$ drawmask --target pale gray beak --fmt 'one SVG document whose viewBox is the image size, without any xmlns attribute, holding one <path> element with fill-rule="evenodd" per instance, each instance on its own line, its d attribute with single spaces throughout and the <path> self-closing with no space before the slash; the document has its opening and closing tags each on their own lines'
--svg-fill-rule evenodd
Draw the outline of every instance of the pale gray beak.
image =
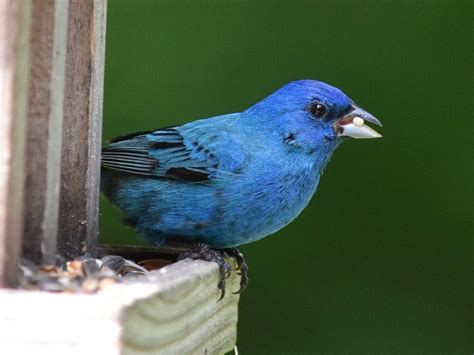
<svg viewBox="0 0 474 355">
<path fill-rule="evenodd" d="M 381 122 L 371 114 L 356 105 L 351 105 L 354 107 L 351 111 L 335 122 L 334 127 L 335 131 L 337 132 L 338 136 L 346 136 L 354 138 L 379 138 L 383 136 L 377 132 L 369 126 L 365 124 L 365 121 L 372 123 L 379 126 L 382 126 Z"/>
</svg>

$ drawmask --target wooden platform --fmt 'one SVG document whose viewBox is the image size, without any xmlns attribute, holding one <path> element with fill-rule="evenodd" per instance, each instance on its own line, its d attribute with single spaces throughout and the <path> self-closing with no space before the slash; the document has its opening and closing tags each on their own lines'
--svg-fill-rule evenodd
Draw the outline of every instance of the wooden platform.
<svg viewBox="0 0 474 355">
<path fill-rule="evenodd" d="M 128 354 L 132 355 L 159 354 L 221 354 L 232 350 L 236 341 L 239 296 L 231 293 L 239 289 L 240 277 L 234 271 L 228 280 L 226 296 L 219 302 L 220 292 L 217 288 L 218 277 L 217 264 L 187 259 L 152 272 L 144 278 L 112 285 L 95 294 L 74 294 L 6 289 L 0 290 L 0 350 L 1 354 L 47 354 L 51 355 L 96 354 Z"/>
</svg>

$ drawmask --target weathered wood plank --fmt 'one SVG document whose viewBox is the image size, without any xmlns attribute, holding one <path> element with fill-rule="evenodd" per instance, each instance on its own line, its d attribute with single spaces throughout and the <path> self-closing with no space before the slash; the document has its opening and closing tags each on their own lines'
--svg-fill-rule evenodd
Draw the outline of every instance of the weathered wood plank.
<svg viewBox="0 0 474 355">
<path fill-rule="evenodd" d="M 239 296 L 232 293 L 239 289 L 240 278 L 234 273 L 229 281 L 226 296 L 218 302 L 220 292 L 216 287 L 218 280 L 217 265 L 213 263 L 186 260 L 159 270 L 151 274 L 147 279 L 163 286 L 162 291 L 136 301 L 128 307 L 123 314 L 123 353 L 132 355 L 165 354 L 219 354 L 232 350 L 236 341 L 236 328 L 238 316 L 237 308 Z"/>
<path fill-rule="evenodd" d="M 61 149 L 65 70 L 65 61 L 68 1 L 58 0 L 33 0 L 32 13 L 29 58 L 29 91 L 27 128 L 25 201 L 24 222 L 23 255 L 30 260 L 38 264 L 55 262 L 58 216 Z"/>
<path fill-rule="evenodd" d="M 136 281 L 113 285 L 93 295 L 69 294 L 56 294 L 34 291 L 0 290 L 0 303 L 10 307 L 0 307 L 0 350 L 6 354 L 31 353 L 60 354 L 85 354 L 94 348 L 94 353 L 107 354 L 219 354 L 232 350 L 236 341 L 237 312 L 239 296 L 231 293 L 239 288 L 239 276 L 234 272 L 229 279 L 226 296 L 219 302 L 220 292 L 217 288 L 218 273 L 216 264 L 202 261 L 192 261 L 188 259 L 150 273 L 147 277 Z"/>
<path fill-rule="evenodd" d="M 86 252 L 94 256 L 98 238 L 98 221 L 100 182 L 100 166 L 104 57 L 105 44 L 106 0 L 71 0 L 69 5 L 66 65 L 66 78 L 63 127 L 63 146 L 62 153 L 58 252 L 69 259 Z"/>
<path fill-rule="evenodd" d="M 28 43 L 31 3 L 26 0 L 0 0 L 0 287 L 14 287 L 17 282 L 18 259 L 21 248 L 24 179 L 24 157 L 27 97 L 27 77 Z"/>
</svg>

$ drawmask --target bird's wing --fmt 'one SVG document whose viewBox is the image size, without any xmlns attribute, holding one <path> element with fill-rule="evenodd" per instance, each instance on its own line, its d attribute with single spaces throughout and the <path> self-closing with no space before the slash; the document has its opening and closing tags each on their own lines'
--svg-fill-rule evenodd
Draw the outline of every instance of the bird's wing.
<svg viewBox="0 0 474 355">
<path fill-rule="evenodd" d="M 151 132 L 144 132 L 120 137 L 114 140 L 107 146 L 102 149 L 102 167 L 127 173 L 163 179 L 170 179 L 191 182 L 205 182 L 216 180 L 220 177 L 235 173 L 237 168 L 242 164 L 235 160 L 240 158 L 234 142 L 214 134 L 208 134 L 197 129 L 186 130 L 183 126 L 161 129 Z"/>
</svg>

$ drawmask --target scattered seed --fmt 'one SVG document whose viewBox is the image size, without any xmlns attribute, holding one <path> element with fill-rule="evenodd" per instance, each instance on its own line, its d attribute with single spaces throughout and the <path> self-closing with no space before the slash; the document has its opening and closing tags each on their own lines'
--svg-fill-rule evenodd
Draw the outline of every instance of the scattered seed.
<svg viewBox="0 0 474 355">
<path fill-rule="evenodd" d="M 115 278 L 107 277 L 108 278 L 104 278 L 99 281 L 99 288 L 102 289 L 109 287 L 117 283 L 117 281 Z"/>
<path fill-rule="evenodd" d="M 38 282 L 38 285 L 40 289 L 52 292 L 59 292 L 64 290 L 64 286 L 55 279 L 45 279 Z"/>
<path fill-rule="evenodd" d="M 55 264 L 51 264 L 38 266 L 27 260 L 22 260 L 20 264 L 20 272 L 19 284 L 23 289 L 40 290 L 55 292 L 62 292 L 75 293 L 79 292 L 92 293 L 116 283 L 120 282 L 125 279 L 129 280 L 141 277 L 150 271 L 171 262 L 161 260 L 157 263 L 153 263 L 153 267 L 146 262 L 142 265 L 115 255 L 109 255 L 100 259 L 96 259 L 89 256 L 80 256 L 71 261 L 67 261 L 61 257 L 57 257 Z"/>
<path fill-rule="evenodd" d="M 99 287 L 99 280 L 98 280 L 94 278 L 86 278 L 82 283 L 82 285 L 81 286 L 83 291 L 89 293 L 95 292 Z"/>
<path fill-rule="evenodd" d="M 67 262 L 67 272 L 71 274 L 74 277 L 83 277 L 84 275 L 82 271 L 82 262 L 78 260 L 74 260 L 74 261 Z"/>
<path fill-rule="evenodd" d="M 110 255 L 103 257 L 101 260 L 102 264 L 101 271 L 111 270 L 112 271 L 116 273 L 120 273 L 126 261 L 123 257 L 114 255 Z"/>
<path fill-rule="evenodd" d="M 93 258 L 82 261 L 82 271 L 84 275 L 88 276 L 93 275 L 99 273 L 101 264 L 100 266 L 99 261 L 100 260 L 92 259 Z"/>
</svg>

